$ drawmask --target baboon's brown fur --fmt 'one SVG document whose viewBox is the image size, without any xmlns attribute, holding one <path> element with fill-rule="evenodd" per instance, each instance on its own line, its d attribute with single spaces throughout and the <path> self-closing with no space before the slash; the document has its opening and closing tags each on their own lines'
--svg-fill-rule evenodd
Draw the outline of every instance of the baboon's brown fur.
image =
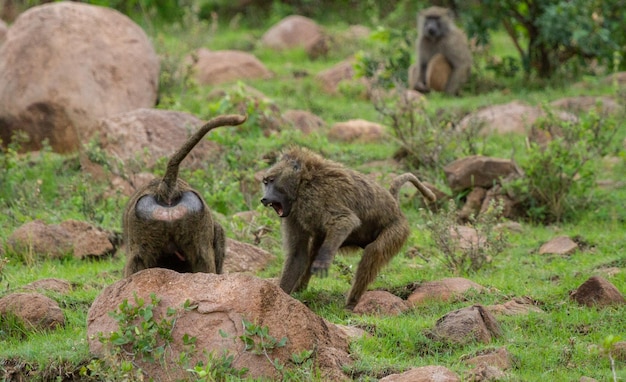
<svg viewBox="0 0 626 382">
<path fill-rule="evenodd" d="M 208 131 L 220 126 L 241 124 L 246 120 L 246 116 L 232 115 L 224 115 L 210 120 L 185 142 L 181 148 L 172 156 L 168 163 L 166 172 L 162 179 L 155 179 L 139 189 L 129 198 L 123 217 L 123 237 L 126 248 L 127 261 L 124 272 L 126 277 L 143 269 L 157 267 L 167 268 L 182 272 L 196 272 L 221 273 L 225 252 L 225 237 L 223 229 L 212 217 L 211 212 L 203 198 L 184 181 L 178 178 L 179 164 Z"/>
<path fill-rule="evenodd" d="M 466 34 L 454 25 L 452 12 L 446 8 L 432 6 L 418 13 L 418 36 L 416 43 L 417 64 L 412 65 L 409 69 L 409 87 L 424 93 L 441 88 L 441 82 L 445 83 L 443 90 L 450 95 L 458 95 L 461 87 L 469 79 L 472 63 L 472 58 Z M 437 55 L 442 55 L 448 63 L 449 69 L 439 61 L 442 57 Z M 450 71 L 446 77 L 445 73 L 446 70 Z M 444 69 L 444 73 L 438 73 Z"/>
<path fill-rule="evenodd" d="M 288 294 L 307 288 L 312 272 L 325 277 L 336 253 L 341 248 L 363 248 L 363 254 L 355 274 L 352 286 L 346 301 L 346 308 L 352 310 L 368 286 L 375 278 L 380 270 L 404 245 L 409 235 L 409 225 L 396 200 L 401 183 L 409 181 L 415 184 L 427 198 L 434 200 L 434 195 L 412 174 L 402 175 L 393 182 L 392 193 L 364 175 L 302 148 L 292 148 L 285 152 L 277 163 L 268 169 L 263 179 L 265 193 L 262 200 L 263 205 L 273 207 L 282 220 L 283 242 L 286 255 L 279 286 Z"/>
</svg>

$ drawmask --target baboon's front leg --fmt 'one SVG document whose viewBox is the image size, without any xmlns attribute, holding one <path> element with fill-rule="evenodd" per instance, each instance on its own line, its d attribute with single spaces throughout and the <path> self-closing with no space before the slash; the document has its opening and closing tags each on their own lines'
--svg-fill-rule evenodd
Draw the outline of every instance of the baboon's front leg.
<svg viewBox="0 0 626 382">
<path fill-rule="evenodd" d="M 354 213 L 347 213 L 337 217 L 333 220 L 327 223 L 325 227 L 326 231 L 326 236 L 311 266 L 311 272 L 321 277 L 326 277 L 335 255 L 341 246 L 352 232 L 360 226 L 361 222 L 359 218 Z"/>
</svg>

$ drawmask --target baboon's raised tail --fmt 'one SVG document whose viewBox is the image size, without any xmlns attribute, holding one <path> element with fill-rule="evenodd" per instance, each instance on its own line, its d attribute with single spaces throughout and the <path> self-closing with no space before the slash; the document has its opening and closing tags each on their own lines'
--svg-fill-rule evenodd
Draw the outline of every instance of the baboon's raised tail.
<svg viewBox="0 0 626 382">
<path fill-rule="evenodd" d="M 247 116 L 241 115 L 225 115 L 213 118 L 195 132 L 180 148 L 176 153 L 174 153 L 168 162 L 166 170 L 158 189 L 155 194 L 163 201 L 170 201 L 174 196 L 173 194 L 176 188 L 180 164 L 191 151 L 209 131 L 221 126 L 233 126 L 242 124 L 247 118 Z"/>
<path fill-rule="evenodd" d="M 403 174 L 399 175 L 393 179 L 389 190 L 393 197 L 397 200 L 399 199 L 399 191 L 402 186 L 407 182 L 412 183 L 422 194 L 426 198 L 431 202 L 435 202 L 436 198 L 435 194 L 427 187 L 413 174 L 408 172 Z"/>
</svg>

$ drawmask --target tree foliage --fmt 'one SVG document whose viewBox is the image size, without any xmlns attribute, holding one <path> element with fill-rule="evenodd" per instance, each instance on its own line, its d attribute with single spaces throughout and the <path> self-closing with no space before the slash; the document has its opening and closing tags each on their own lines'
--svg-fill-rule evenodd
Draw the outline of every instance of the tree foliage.
<svg viewBox="0 0 626 382">
<path fill-rule="evenodd" d="M 623 27 L 626 21 L 626 14 L 622 10 L 625 4 L 623 0 L 491 0 L 482 0 L 477 2 L 459 3 L 460 11 L 466 16 L 469 34 L 476 36 L 478 42 L 488 42 L 488 32 L 493 29 L 503 27 L 511 38 L 520 56 L 527 74 L 534 73 L 543 78 L 549 78 L 564 64 L 576 58 L 580 66 L 594 58 L 611 69 L 625 69 L 626 65 L 621 55 L 626 47 L 626 34 Z M 494 20 L 501 21 L 494 24 Z"/>
</svg>

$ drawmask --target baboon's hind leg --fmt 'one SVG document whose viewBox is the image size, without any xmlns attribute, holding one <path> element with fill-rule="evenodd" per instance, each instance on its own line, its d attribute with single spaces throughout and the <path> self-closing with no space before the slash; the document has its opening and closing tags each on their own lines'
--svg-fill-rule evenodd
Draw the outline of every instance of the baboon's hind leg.
<svg viewBox="0 0 626 382">
<path fill-rule="evenodd" d="M 405 243 L 410 233 L 408 225 L 403 219 L 394 224 L 385 228 L 374 241 L 365 247 L 360 261 L 355 274 L 353 284 L 346 300 L 346 309 L 352 310 L 356 305 L 370 283 L 374 281 L 381 268 L 389 262 L 400 250 Z"/>
</svg>

